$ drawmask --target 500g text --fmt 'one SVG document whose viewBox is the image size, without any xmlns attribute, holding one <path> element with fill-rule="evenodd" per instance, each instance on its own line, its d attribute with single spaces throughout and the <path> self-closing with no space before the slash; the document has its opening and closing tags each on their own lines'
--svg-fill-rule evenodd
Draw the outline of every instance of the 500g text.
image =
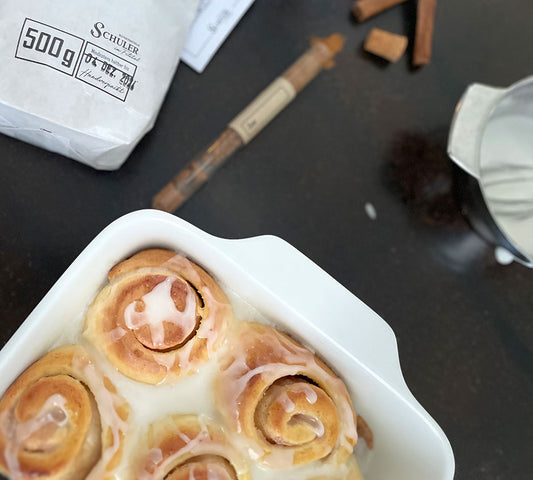
<svg viewBox="0 0 533 480">
<path fill-rule="evenodd" d="M 27 49 L 32 49 L 38 52 L 52 56 L 52 57 L 61 59 L 61 64 L 68 68 L 71 67 L 76 54 L 73 50 L 65 48 L 63 51 L 64 39 L 56 36 L 53 36 L 45 32 L 41 32 L 34 28 L 29 27 L 26 32 L 22 46 Z"/>
</svg>

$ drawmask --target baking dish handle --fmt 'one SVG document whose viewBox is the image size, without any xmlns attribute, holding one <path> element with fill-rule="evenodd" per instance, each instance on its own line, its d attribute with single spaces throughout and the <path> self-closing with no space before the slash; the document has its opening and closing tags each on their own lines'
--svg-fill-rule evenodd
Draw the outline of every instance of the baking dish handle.
<svg viewBox="0 0 533 480">
<path fill-rule="evenodd" d="M 265 287 L 288 307 L 305 320 L 328 335 L 336 344 L 372 374 L 379 377 L 400 393 L 404 397 L 416 401 L 408 389 L 401 372 L 395 335 L 387 323 L 354 295 L 294 247 L 280 238 L 273 236 L 262 236 L 239 240 L 213 239 L 217 245 L 233 262 L 236 266 L 247 272 L 250 281 L 255 281 Z"/>
</svg>

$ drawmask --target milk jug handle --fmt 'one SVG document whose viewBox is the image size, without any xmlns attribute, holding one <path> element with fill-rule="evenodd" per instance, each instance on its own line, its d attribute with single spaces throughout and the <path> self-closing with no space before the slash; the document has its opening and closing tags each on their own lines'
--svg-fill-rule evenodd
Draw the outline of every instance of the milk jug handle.
<svg viewBox="0 0 533 480">
<path fill-rule="evenodd" d="M 507 89 L 490 87 L 482 84 L 472 84 L 467 89 L 457 105 L 452 122 L 448 143 L 448 154 L 452 159 L 456 163 L 467 172 L 476 178 L 479 178 L 479 170 L 478 151 L 480 142 L 488 116 L 497 102 L 504 94 Z"/>
</svg>

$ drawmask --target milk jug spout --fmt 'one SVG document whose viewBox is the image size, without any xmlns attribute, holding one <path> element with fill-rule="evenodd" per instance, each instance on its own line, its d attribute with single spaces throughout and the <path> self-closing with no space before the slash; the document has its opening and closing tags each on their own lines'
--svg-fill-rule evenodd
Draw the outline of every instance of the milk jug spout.
<svg viewBox="0 0 533 480">
<path fill-rule="evenodd" d="M 492 87 L 476 83 L 468 87 L 456 107 L 450 131 L 448 143 L 448 154 L 455 163 L 468 173 L 478 179 L 480 175 L 479 158 L 478 154 L 481 137 L 483 134 L 485 125 L 491 111 L 505 93 L 507 89 Z"/>
</svg>

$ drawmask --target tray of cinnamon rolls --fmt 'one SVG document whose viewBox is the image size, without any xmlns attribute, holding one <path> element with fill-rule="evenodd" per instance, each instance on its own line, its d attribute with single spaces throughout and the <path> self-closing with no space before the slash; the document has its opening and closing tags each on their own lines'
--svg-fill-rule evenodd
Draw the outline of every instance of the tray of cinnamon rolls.
<svg viewBox="0 0 533 480">
<path fill-rule="evenodd" d="M 0 352 L 0 475 L 13 480 L 279 480 L 394 480 L 452 480 L 455 463 L 449 442 L 441 429 L 410 393 L 402 377 L 394 333 L 382 319 L 315 264 L 283 240 L 269 236 L 240 240 L 215 238 L 178 218 L 161 212 L 146 210 L 124 216 L 103 230 L 73 263 Z"/>
</svg>

